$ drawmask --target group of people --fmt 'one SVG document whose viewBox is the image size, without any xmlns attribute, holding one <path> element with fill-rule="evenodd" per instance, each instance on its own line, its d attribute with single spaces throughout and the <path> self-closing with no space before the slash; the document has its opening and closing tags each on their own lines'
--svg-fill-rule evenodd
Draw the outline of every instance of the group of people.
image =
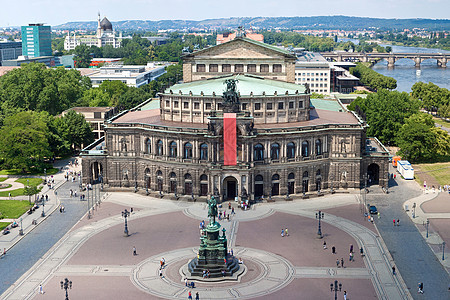
<svg viewBox="0 0 450 300">
<path fill-rule="evenodd" d="M 287 226 L 284 230 L 282 227 L 281 233 L 281 237 L 289 236 L 288 230 Z"/>
<path fill-rule="evenodd" d="M 399 226 L 400 220 L 399 219 L 395 220 L 397 219 L 393 219 L 393 226 Z"/>
</svg>

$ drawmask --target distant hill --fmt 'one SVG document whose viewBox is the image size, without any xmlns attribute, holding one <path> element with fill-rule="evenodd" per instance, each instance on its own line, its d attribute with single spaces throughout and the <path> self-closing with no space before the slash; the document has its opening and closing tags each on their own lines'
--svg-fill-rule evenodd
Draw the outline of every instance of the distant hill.
<svg viewBox="0 0 450 300">
<path fill-rule="evenodd" d="M 422 28 L 439 31 L 446 30 L 450 30 L 450 19 L 390 19 L 342 16 L 315 16 L 313 17 L 269 17 L 208 19 L 200 21 L 184 20 L 162 20 L 158 21 L 142 20 L 129 20 L 112 22 L 115 30 L 158 30 L 173 29 L 177 30 L 194 28 L 203 29 L 220 29 L 235 28 L 238 26 L 244 26 L 245 28 L 256 27 L 268 29 L 273 28 L 298 29 L 332 29 L 355 30 L 375 28 L 386 29 L 403 29 Z M 53 29 L 80 29 L 95 30 L 97 26 L 97 21 L 90 22 L 69 22 L 61 25 L 53 26 Z"/>
</svg>

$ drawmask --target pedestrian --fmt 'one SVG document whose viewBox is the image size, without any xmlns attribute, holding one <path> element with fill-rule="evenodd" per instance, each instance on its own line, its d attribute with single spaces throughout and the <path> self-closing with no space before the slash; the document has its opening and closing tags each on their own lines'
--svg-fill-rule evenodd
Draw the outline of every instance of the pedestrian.
<svg viewBox="0 0 450 300">
<path fill-rule="evenodd" d="M 188 279 L 186 278 L 184 280 L 186 288 L 188 285 Z M 204 274 L 206 273 L 204 270 Z M 206 276 L 202 277 L 204 278 Z"/>
<path fill-rule="evenodd" d="M 401 220 L 397 219 L 397 226 L 399 226 L 399 221 Z"/>
<path fill-rule="evenodd" d="M 234 254 L 232 247 L 230 251 L 231 256 L 233 256 L 233 252 Z"/>
<path fill-rule="evenodd" d="M 419 282 L 418 287 L 418 293 L 424 294 L 422 293 L 424 293 L 423 290 L 423 283 Z"/>
<path fill-rule="evenodd" d="M 349 261 L 353 261 L 353 252 L 350 252 L 349 257 Z"/>
<path fill-rule="evenodd" d="M 396 226 L 396 221 L 397 220 L 393 219 L 393 226 Z"/>
<path fill-rule="evenodd" d="M 345 290 L 343 296 L 344 296 L 344 300 L 347 300 L 347 293 Z"/>
<path fill-rule="evenodd" d="M 11 193 L 9 191 L 9 199 L 11 199 Z"/>
<path fill-rule="evenodd" d="M 137 255 L 136 248 L 137 247 L 133 246 L 133 255 L 136 256 Z"/>
<path fill-rule="evenodd" d="M 159 275 L 162 279 L 163 274 L 162 273 L 162 269 L 159 269 Z"/>
<path fill-rule="evenodd" d="M 190 290 L 188 294 L 188 299 L 191 300 L 192 300 L 192 295 Z"/>
<path fill-rule="evenodd" d="M 344 268 L 344 261 L 342 257 L 341 260 L 341 267 Z"/>
<path fill-rule="evenodd" d="M 289 236 L 288 232 L 288 228 L 285 228 L 285 236 Z"/>
<path fill-rule="evenodd" d="M 284 237 L 284 229 L 282 227 L 281 233 L 281 237 Z"/>
<path fill-rule="evenodd" d="M 332 246 L 332 254 L 336 254 L 336 250 L 335 246 Z"/>
<path fill-rule="evenodd" d="M 340 262 L 338 258 L 336 261 L 337 268 L 339 268 L 340 264 Z"/>
<path fill-rule="evenodd" d="M 380 212 L 377 213 L 378 219 L 380 219 Z"/>
<path fill-rule="evenodd" d="M 199 294 L 197 291 L 196 294 L 195 300 L 199 300 L 200 298 L 199 299 Z"/>
<path fill-rule="evenodd" d="M 40 284 L 39 287 L 39 292 L 40 294 L 44 294 L 42 284 Z"/>
<path fill-rule="evenodd" d="M 235 210 L 234 207 L 232 207 L 231 212 L 232 215 L 235 214 Z"/>
<path fill-rule="evenodd" d="M 323 243 L 323 249 L 326 250 L 327 249 L 327 245 L 325 240 Z"/>
<path fill-rule="evenodd" d="M 360 252 L 361 256 L 364 256 L 364 251 L 362 246 L 360 249 Z"/>
<path fill-rule="evenodd" d="M 353 253 L 353 244 L 351 244 L 350 247 L 350 252 Z"/>
<path fill-rule="evenodd" d="M 45 201 L 48 201 L 48 195 L 46 193 L 45 197 Z"/>
<path fill-rule="evenodd" d="M 395 266 L 392 266 L 392 271 L 393 275 L 396 275 L 396 270 Z"/>
</svg>

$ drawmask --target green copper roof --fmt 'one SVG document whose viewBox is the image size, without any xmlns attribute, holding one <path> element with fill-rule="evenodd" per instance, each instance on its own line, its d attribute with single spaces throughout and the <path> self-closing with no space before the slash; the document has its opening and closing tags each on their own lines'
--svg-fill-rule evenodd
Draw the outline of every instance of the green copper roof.
<svg viewBox="0 0 450 300">
<path fill-rule="evenodd" d="M 237 89 L 241 96 L 250 96 L 251 92 L 256 96 L 264 95 L 263 93 L 268 96 L 272 96 L 276 93 L 280 96 L 287 94 L 292 95 L 297 93 L 302 94 L 306 93 L 304 85 L 299 85 L 291 83 L 263 78 L 251 75 L 230 75 L 228 76 L 217 77 L 205 80 L 201 80 L 182 84 L 177 84 L 165 90 L 165 94 L 169 94 L 171 90 L 175 94 L 179 94 L 180 90 L 183 95 L 189 95 L 191 91 L 193 95 L 201 95 L 202 91 L 204 95 L 211 96 L 215 92 L 216 96 L 221 96 L 226 89 L 225 81 L 231 78 L 239 80 L 236 85 Z"/>
<path fill-rule="evenodd" d="M 335 100 L 315 99 L 310 99 L 311 106 L 317 109 L 319 109 L 331 111 L 344 111 L 344 108 Z"/>
<path fill-rule="evenodd" d="M 155 98 L 153 99 L 141 107 L 140 110 L 158 109 L 160 108 L 160 102 L 158 98 Z"/>
</svg>

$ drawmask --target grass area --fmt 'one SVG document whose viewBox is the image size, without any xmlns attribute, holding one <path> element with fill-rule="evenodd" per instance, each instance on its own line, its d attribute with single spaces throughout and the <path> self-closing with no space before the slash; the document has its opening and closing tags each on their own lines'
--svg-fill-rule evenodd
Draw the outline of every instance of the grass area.
<svg viewBox="0 0 450 300">
<path fill-rule="evenodd" d="M 26 186 L 27 185 L 34 186 L 32 185 L 36 186 L 42 183 L 43 181 L 43 179 L 39 178 L 20 178 L 15 181 L 21 183 Z M 29 184 L 28 182 L 29 180 Z"/>
<path fill-rule="evenodd" d="M 0 175 L 34 175 L 43 176 L 45 175 L 43 171 L 32 170 L 32 171 L 25 173 L 23 173 L 21 169 L 12 169 L 8 170 L 0 170 Z M 57 168 L 52 168 L 54 167 L 50 168 L 47 168 L 46 173 L 48 175 L 53 175 L 57 173 L 59 169 Z"/>
<path fill-rule="evenodd" d="M 14 219 L 18 218 L 28 210 L 31 206 L 30 206 L 28 201 L 12 200 L 1 200 L 0 203 L 0 211 L 1 215 L 0 218 L 3 218 Z"/>
<path fill-rule="evenodd" d="M 423 183 L 423 179 L 421 179 L 420 173 L 423 172 L 431 176 L 437 181 L 440 186 L 450 184 L 450 161 L 445 163 L 422 164 L 418 164 L 416 168 L 418 167 L 421 170 L 416 170 L 416 173 L 419 172 L 416 177 L 416 179 L 420 184 L 422 187 Z"/>
<path fill-rule="evenodd" d="M 440 118 L 437 118 L 433 117 L 433 121 L 437 124 L 441 125 L 447 128 L 450 128 L 450 122 L 448 121 L 446 121 Z"/>
<path fill-rule="evenodd" d="M 0 177 L 0 182 L 2 182 L 8 179 L 8 177 Z"/>
<path fill-rule="evenodd" d="M 11 224 L 12 223 L 6 222 L 0 222 L 0 230 L 2 230 Z"/>
<path fill-rule="evenodd" d="M 0 186 L 0 189 L 4 189 L 9 188 L 13 185 L 9 184 L 6 184 L 5 186 Z"/>
</svg>

